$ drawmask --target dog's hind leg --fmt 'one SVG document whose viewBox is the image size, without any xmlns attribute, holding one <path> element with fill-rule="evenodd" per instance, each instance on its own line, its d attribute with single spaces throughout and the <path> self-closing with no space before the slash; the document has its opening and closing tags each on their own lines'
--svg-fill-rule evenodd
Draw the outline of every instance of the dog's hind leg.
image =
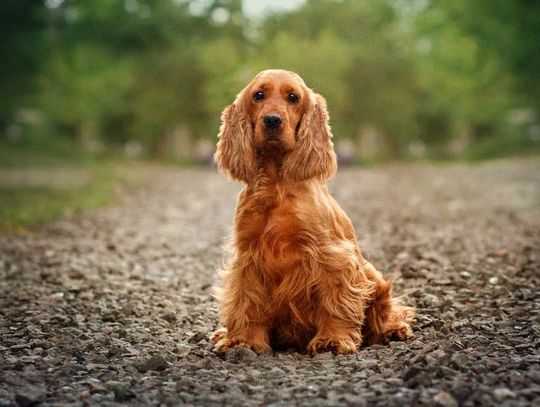
<svg viewBox="0 0 540 407">
<path fill-rule="evenodd" d="M 365 322 L 362 331 L 365 344 L 369 345 L 380 343 L 385 343 L 392 339 L 405 340 L 413 336 L 412 330 L 410 324 L 414 320 L 415 308 L 401 304 L 401 298 L 392 298 L 392 282 L 384 280 L 380 272 L 375 269 L 369 262 L 364 265 L 367 277 L 375 283 L 375 288 L 372 298 L 365 311 Z"/>
</svg>

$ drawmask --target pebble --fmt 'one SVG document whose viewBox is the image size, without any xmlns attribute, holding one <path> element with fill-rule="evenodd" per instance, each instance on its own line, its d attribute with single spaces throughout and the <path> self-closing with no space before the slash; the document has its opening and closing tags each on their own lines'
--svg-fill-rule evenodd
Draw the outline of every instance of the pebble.
<svg viewBox="0 0 540 407">
<path fill-rule="evenodd" d="M 465 368 L 469 360 L 468 356 L 464 353 L 463 352 L 459 352 L 452 355 L 451 360 L 451 361 L 456 368 Z"/>
<path fill-rule="evenodd" d="M 163 319 L 170 323 L 173 323 L 177 321 L 177 318 L 176 313 L 172 312 L 166 312 L 168 313 L 164 313 L 162 317 L 163 317 Z"/>
<path fill-rule="evenodd" d="M 148 371 L 161 371 L 167 368 L 169 364 L 163 357 L 159 355 L 155 355 L 148 358 L 143 359 L 136 363 L 136 367 L 139 372 L 144 373 Z"/>
<path fill-rule="evenodd" d="M 433 398 L 433 403 L 435 406 L 442 407 L 458 407 L 458 403 L 449 393 L 444 391 L 440 391 L 440 392 L 436 394 Z"/>
<path fill-rule="evenodd" d="M 113 345 L 113 346 L 110 347 L 108 352 L 108 356 L 111 357 L 117 356 L 122 354 L 122 348 Z"/>
<path fill-rule="evenodd" d="M 15 400 L 18 405 L 22 407 L 30 407 L 35 406 L 43 402 L 46 397 L 46 393 L 45 389 L 37 386 L 30 385 L 25 387 L 15 395 Z"/>
<path fill-rule="evenodd" d="M 257 360 L 257 354 L 253 350 L 243 347 L 234 348 L 227 351 L 224 356 L 226 361 L 238 363 L 240 362 L 244 362 L 253 360 Z"/>
<path fill-rule="evenodd" d="M 497 388 L 493 391 L 495 398 L 499 401 L 503 401 L 504 399 L 511 398 L 515 398 L 516 394 L 509 389 L 507 388 Z"/>
<path fill-rule="evenodd" d="M 489 280 L 489 284 L 494 285 L 500 284 L 499 283 L 499 278 L 495 276 L 496 277 L 491 277 Z"/>
<path fill-rule="evenodd" d="M 470 279 L 472 276 L 472 274 L 468 271 L 465 270 L 460 272 L 460 276 L 464 278 L 465 279 Z"/>
<path fill-rule="evenodd" d="M 114 397 L 115 401 L 120 402 L 125 402 L 133 399 L 137 397 L 136 396 L 135 394 L 132 390 L 128 389 L 116 389 L 118 390 L 114 390 Z"/>
<path fill-rule="evenodd" d="M 322 353 L 316 354 L 314 358 L 317 360 L 330 360 L 334 359 L 334 356 L 332 352 L 326 352 Z"/>
<path fill-rule="evenodd" d="M 105 387 L 110 390 L 113 391 L 114 391 L 127 388 L 129 385 L 126 383 L 112 380 L 108 380 L 110 381 L 105 382 Z"/>
</svg>

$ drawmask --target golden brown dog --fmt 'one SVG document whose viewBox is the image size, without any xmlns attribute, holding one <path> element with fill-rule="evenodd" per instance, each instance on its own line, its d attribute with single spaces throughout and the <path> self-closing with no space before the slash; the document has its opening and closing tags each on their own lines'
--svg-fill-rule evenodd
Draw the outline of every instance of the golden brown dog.
<svg viewBox="0 0 540 407">
<path fill-rule="evenodd" d="M 391 284 L 362 256 L 351 221 L 329 193 L 324 181 L 335 173 L 337 166 L 324 98 L 310 90 L 296 73 L 282 70 L 267 70 L 260 73 L 238 95 L 233 104 L 224 109 L 215 159 L 222 171 L 246 185 L 239 195 L 235 219 L 232 256 L 222 275 L 222 285 L 218 292 L 222 328 L 211 336 L 217 351 L 224 351 L 236 347 L 248 347 L 257 352 L 279 347 L 294 347 L 306 350 L 312 354 L 329 350 L 339 354 L 356 352 L 361 344 L 383 343 L 392 337 L 404 340 L 412 335 L 410 324 L 415 311 L 391 297 Z"/>
</svg>

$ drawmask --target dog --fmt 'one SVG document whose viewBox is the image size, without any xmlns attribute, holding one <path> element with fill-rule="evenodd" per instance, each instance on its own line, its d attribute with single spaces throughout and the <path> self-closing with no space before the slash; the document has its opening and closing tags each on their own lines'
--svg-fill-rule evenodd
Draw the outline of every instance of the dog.
<svg viewBox="0 0 540 407">
<path fill-rule="evenodd" d="M 278 349 L 294 348 L 312 355 L 330 350 L 335 354 L 349 354 L 357 352 L 361 344 L 385 343 L 391 339 L 404 340 L 412 336 L 411 324 L 415 313 L 413 308 L 402 305 L 400 299 L 392 297 L 392 284 L 363 257 L 350 219 L 330 194 L 324 182 L 336 173 L 337 166 L 325 98 L 309 89 L 297 73 L 283 70 L 266 70 L 259 73 L 237 96 L 233 103 L 223 111 L 216 152 L 214 157 L 220 171 L 246 184 L 239 195 L 236 209 L 231 257 L 221 274 L 221 285 L 216 292 L 220 307 L 220 320 L 224 327 L 216 331 L 210 338 L 219 353 L 238 347 L 247 347 L 258 353 Z"/>
</svg>

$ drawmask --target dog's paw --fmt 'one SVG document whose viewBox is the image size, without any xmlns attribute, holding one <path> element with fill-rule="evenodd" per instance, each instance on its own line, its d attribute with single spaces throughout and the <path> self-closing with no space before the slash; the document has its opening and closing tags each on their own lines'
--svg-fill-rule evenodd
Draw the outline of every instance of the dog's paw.
<svg viewBox="0 0 540 407">
<path fill-rule="evenodd" d="M 227 333 L 227 329 L 225 328 L 220 328 L 210 335 L 209 338 L 212 343 L 216 344 L 222 339 L 226 337 Z"/>
<path fill-rule="evenodd" d="M 338 354 L 353 354 L 357 352 L 357 346 L 353 340 L 349 338 L 339 338 L 319 337 L 315 337 L 310 342 L 307 347 L 307 352 L 312 356 L 318 353 L 322 353 L 330 351 L 337 355 Z"/>
<path fill-rule="evenodd" d="M 396 323 L 389 326 L 385 332 L 385 336 L 386 340 L 400 340 L 404 341 L 412 337 L 413 337 L 413 332 L 411 327 L 408 323 L 403 321 L 400 321 Z"/>
<path fill-rule="evenodd" d="M 210 336 L 210 340 L 214 343 L 214 350 L 219 353 L 222 353 L 234 348 L 238 348 L 243 347 L 250 349 L 259 354 L 268 352 L 271 353 L 271 348 L 268 344 L 264 343 L 250 343 L 242 338 L 236 337 L 227 337 L 227 328 L 221 328 L 216 331 Z"/>
<path fill-rule="evenodd" d="M 221 339 L 220 339 L 215 343 L 214 350 L 219 353 L 223 353 L 231 349 L 244 347 L 250 349 L 252 348 L 247 342 L 240 340 L 236 338 L 232 339 L 225 337 Z"/>
</svg>

